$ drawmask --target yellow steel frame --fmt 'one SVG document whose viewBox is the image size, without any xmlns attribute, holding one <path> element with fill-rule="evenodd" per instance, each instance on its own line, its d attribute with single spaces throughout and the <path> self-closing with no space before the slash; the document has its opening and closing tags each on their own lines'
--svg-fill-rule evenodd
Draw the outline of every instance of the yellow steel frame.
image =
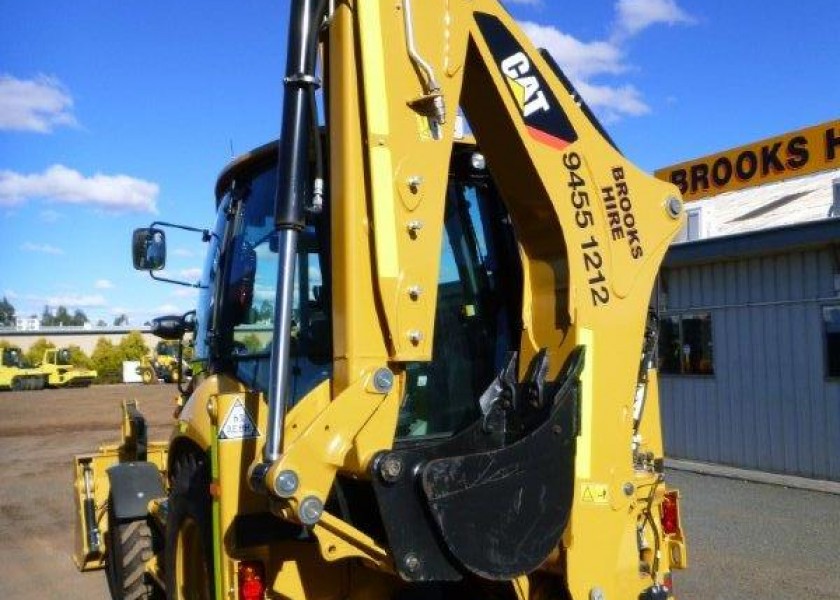
<svg viewBox="0 0 840 600">
<path fill-rule="evenodd" d="M 646 315 L 656 274 L 670 241 L 684 224 L 677 189 L 640 171 L 603 138 L 497 0 L 428 0 L 414 2 L 412 20 L 417 46 L 435 71 L 447 110 L 440 139 L 435 139 L 422 98 L 429 95 L 406 50 L 405 0 L 344 0 L 336 3 L 323 51 L 332 197 L 341 199 L 332 206 L 333 331 L 334 349 L 333 378 L 310 393 L 287 414 L 282 456 L 271 467 L 267 479 L 291 468 L 300 476 L 300 489 L 284 503 L 252 492 L 247 484 L 250 467 L 260 460 L 267 419 L 265 401 L 230 378 L 213 375 L 202 382 L 182 410 L 173 440 L 187 438 L 214 455 L 213 501 L 217 516 L 218 599 L 236 590 L 236 562 L 249 557 L 264 560 L 272 592 L 286 599 L 387 597 L 403 583 L 394 574 L 388 549 L 328 512 L 312 529 L 317 545 L 286 541 L 241 550 L 232 542 L 236 516 L 269 511 L 292 522 L 303 497 L 314 496 L 325 502 L 337 473 L 365 479 L 375 453 L 391 448 L 404 385 L 404 362 L 431 358 L 437 285 L 445 195 L 457 107 L 462 106 L 514 223 L 524 272 L 523 324 L 520 353 L 522 368 L 542 348 L 550 349 L 553 374 L 576 345 L 586 345 L 586 364 L 582 377 L 582 429 L 578 444 L 572 516 L 560 544 L 543 570 L 563 575 L 574 599 L 582 600 L 599 591 L 607 598 L 635 598 L 655 581 L 640 566 L 639 535 L 653 548 L 662 543 L 658 583 L 666 571 L 685 565 L 685 544 L 644 526 L 646 511 L 659 506 L 665 489 L 658 474 L 634 468 L 631 452 L 633 408 Z M 232 406 L 239 401 L 255 421 L 262 435 L 254 439 L 218 441 L 214 433 Z M 656 375 L 649 373 L 642 450 L 662 457 Z M 559 141 L 529 124 L 528 116 L 543 108 L 564 113 L 577 139 Z M 521 50 L 502 58 L 489 43 L 476 15 L 504 30 Z M 396 374 L 395 387 L 384 394 L 371 384 L 374 372 L 386 366 Z M 519 599 L 545 597 L 527 575 L 512 584 Z M 408 289 L 427 290 L 419 296 Z"/>
</svg>

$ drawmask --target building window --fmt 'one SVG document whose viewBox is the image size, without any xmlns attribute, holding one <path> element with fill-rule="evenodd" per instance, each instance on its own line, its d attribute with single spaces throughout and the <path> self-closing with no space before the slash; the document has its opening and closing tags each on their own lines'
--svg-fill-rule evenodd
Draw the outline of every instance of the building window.
<svg viewBox="0 0 840 600">
<path fill-rule="evenodd" d="M 661 373 L 681 375 L 713 375 L 712 319 L 710 313 L 692 313 L 680 315 L 670 315 L 662 317 L 660 321 L 659 344 L 659 369 Z"/>
<path fill-rule="evenodd" d="M 686 209 L 686 219 L 685 223 L 673 241 L 673 243 L 678 243 L 695 241 L 702 238 L 702 226 L 703 216 L 701 207 Z"/>
<path fill-rule="evenodd" d="M 823 324 L 825 335 L 826 373 L 827 377 L 840 377 L 840 305 L 834 305 L 832 306 L 824 306 L 822 310 Z"/>
</svg>

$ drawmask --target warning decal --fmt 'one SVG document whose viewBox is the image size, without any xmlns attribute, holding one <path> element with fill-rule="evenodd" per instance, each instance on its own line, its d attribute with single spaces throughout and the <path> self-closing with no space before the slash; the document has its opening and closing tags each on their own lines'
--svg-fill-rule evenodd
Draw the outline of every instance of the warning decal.
<svg viewBox="0 0 840 600">
<path fill-rule="evenodd" d="M 608 485 L 604 484 L 590 483 L 582 484 L 581 497 L 581 501 L 586 503 L 601 504 L 608 504 L 609 500 Z"/>
<path fill-rule="evenodd" d="M 225 418 L 218 435 L 218 439 L 223 440 L 246 439 L 259 437 L 260 433 L 253 419 L 240 400 L 236 400 Z"/>
</svg>

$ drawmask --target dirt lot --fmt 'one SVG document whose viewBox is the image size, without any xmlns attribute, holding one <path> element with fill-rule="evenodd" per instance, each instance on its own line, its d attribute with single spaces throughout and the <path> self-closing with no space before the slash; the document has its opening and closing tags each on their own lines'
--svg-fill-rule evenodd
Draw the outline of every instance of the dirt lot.
<svg viewBox="0 0 840 600">
<path fill-rule="evenodd" d="M 0 599 L 108 600 L 109 596 L 103 571 L 80 575 L 70 559 L 74 544 L 74 510 L 72 490 L 72 455 L 95 451 L 100 444 L 119 439 L 120 403 L 125 398 L 137 399 L 150 427 L 150 439 L 167 438 L 176 392 L 174 385 L 118 385 L 76 390 L 0 393 L 0 474 Z M 682 599 L 727 600 L 738 598 L 813 598 L 840 599 L 840 576 L 836 573 L 840 558 L 837 542 L 840 537 L 840 496 L 742 482 L 673 471 L 668 480 L 684 491 L 684 516 L 689 538 L 690 570 L 676 574 L 677 589 Z"/>
<path fill-rule="evenodd" d="M 0 487 L 0 579 L 0 598 L 77 599 L 97 600 L 109 598 L 103 571 L 80 575 L 72 562 L 74 510 L 72 490 L 72 455 L 93 451 L 102 443 L 116 441 L 119 437 L 121 401 L 126 398 L 137 399 L 150 427 L 149 439 L 160 439 L 168 436 L 176 389 L 174 385 L 111 385 L 80 389 L 52 390 L 0 393 L 0 471 L 3 483 Z"/>
</svg>

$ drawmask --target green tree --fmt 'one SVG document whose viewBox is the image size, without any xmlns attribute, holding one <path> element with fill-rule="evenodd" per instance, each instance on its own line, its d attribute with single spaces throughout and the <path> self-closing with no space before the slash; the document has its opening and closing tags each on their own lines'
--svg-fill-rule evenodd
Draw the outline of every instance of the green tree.
<svg viewBox="0 0 840 600">
<path fill-rule="evenodd" d="M 93 366 L 98 372 L 97 383 L 118 383 L 122 381 L 122 368 L 123 356 L 118 346 L 116 346 L 106 338 L 99 338 L 91 356 Z"/>
<path fill-rule="evenodd" d="M 15 308 L 7 299 L 5 295 L 0 302 L 0 326 L 13 326 L 15 323 Z"/>
<path fill-rule="evenodd" d="M 270 323 L 273 321 L 274 311 L 274 304 L 267 300 L 263 300 L 260 305 L 256 312 L 256 318 L 255 322 L 260 323 Z"/>
<path fill-rule="evenodd" d="M 30 346 L 25 355 L 25 357 L 30 364 L 38 364 L 42 362 L 45 349 L 54 348 L 56 345 L 44 338 L 39 338 Z"/>
<path fill-rule="evenodd" d="M 92 359 L 77 345 L 71 345 L 67 347 L 70 355 L 70 363 L 74 366 L 88 369 L 92 369 L 94 368 Z"/>
<path fill-rule="evenodd" d="M 132 331 L 121 339 L 118 345 L 103 337 L 98 340 L 95 348 L 90 358 L 91 366 L 82 364 L 78 365 L 96 369 L 98 373 L 97 383 L 122 383 L 122 366 L 124 361 L 138 361 L 149 352 L 141 334 L 137 331 Z M 74 356 L 71 352 L 71 360 L 75 360 Z"/>
<path fill-rule="evenodd" d="M 132 331 L 122 338 L 119 344 L 119 349 L 123 356 L 122 360 L 139 360 L 144 356 L 148 354 L 150 350 L 144 341 L 142 334 L 138 331 Z"/>
<path fill-rule="evenodd" d="M 126 326 L 130 323 L 126 314 L 121 314 L 114 319 L 113 324 L 113 325 L 117 327 L 122 326 Z"/>
<path fill-rule="evenodd" d="M 56 309 L 54 314 L 48 305 L 44 307 L 41 317 L 41 325 L 46 327 L 55 326 L 83 326 L 89 320 L 85 313 L 80 309 L 76 309 L 72 315 L 65 306 L 60 305 Z"/>
</svg>

